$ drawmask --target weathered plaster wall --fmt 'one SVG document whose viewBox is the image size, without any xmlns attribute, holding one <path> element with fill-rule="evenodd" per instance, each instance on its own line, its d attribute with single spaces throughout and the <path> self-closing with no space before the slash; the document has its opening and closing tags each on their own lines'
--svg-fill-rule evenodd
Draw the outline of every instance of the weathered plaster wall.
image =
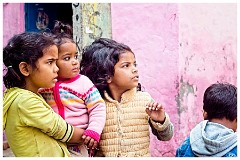
<svg viewBox="0 0 240 160">
<path fill-rule="evenodd" d="M 111 7 L 112 17 L 112 38 L 130 46 L 136 55 L 140 76 L 140 81 L 144 87 L 152 96 L 156 100 L 162 103 L 165 107 L 175 127 L 175 131 L 173 139 L 167 142 L 159 142 L 153 135 L 151 138 L 151 150 L 152 156 L 175 156 L 176 149 L 189 133 L 192 128 L 202 119 L 202 99 L 204 91 L 209 85 L 218 81 L 225 81 L 236 85 L 237 75 L 236 69 L 237 63 L 236 57 L 237 55 L 236 47 L 237 33 L 237 4 L 160 4 L 156 3 L 152 4 L 117 4 L 113 3 Z"/>
<path fill-rule="evenodd" d="M 75 41 L 78 45 L 80 50 L 79 52 L 81 53 L 82 49 L 86 46 L 91 44 L 94 40 L 101 37 L 110 38 L 111 38 L 111 9 L 111 5 L 108 3 L 74 3 L 72 4 L 73 14 L 73 36 Z M 81 56 L 80 59 L 82 58 Z"/>
<path fill-rule="evenodd" d="M 190 129 L 194 127 L 198 122 L 202 120 L 202 102 L 204 91 L 209 85 L 218 81 L 221 82 L 227 82 L 237 85 L 237 4 L 179 4 L 179 79 L 179 83 L 177 100 L 178 118 L 178 124 L 176 127 L 178 133 L 175 137 L 177 141 L 175 142 L 180 143 L 189 133 Z"/>
</svg>

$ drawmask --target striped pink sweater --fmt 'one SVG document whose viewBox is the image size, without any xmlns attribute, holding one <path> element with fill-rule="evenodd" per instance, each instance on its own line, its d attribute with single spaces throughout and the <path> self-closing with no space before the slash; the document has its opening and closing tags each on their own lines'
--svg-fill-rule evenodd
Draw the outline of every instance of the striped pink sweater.
<svg viewBox="0 0 240 160">
<path fill-rule="evenodd" d="M 72 79 L 64 80 L 60 80 L 56 83 L 55 87 L 48 89 L 40 89 L 39 91 L 47 102 L 53 109 L 57 113 L 63 117 L 68 123 L 86 130 L 85 130 L 84 134 L 89 136 L 93 138 L 98 141 L 99 141 L 102 131 L 106 121 L 106 106 L 98 90 L 93 84 L 89 78 L 83 75 L 78 75 Z"/>
</svg>

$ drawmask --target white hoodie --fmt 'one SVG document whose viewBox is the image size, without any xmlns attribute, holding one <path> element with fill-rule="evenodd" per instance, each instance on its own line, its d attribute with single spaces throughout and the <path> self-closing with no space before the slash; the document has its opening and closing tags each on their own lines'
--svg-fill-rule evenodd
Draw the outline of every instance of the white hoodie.
<svg viewBox="0 0 240 160">
<path fill-rule="evenodd" d="M 208 120 L 205 120 L 201 122 L 190 132 L 190 142 L 193 153 L 197 156 L 208 156 L 221 157 L 223 156 L 237 146 L 237 132 L 234 132 L 233 130 L 226 127 L 218 123 L 209 122 Z"/>
</svg>

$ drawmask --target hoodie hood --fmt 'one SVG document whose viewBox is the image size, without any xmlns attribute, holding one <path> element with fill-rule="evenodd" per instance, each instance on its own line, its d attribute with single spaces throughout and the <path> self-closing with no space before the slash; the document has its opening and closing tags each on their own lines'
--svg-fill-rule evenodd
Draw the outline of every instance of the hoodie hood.
<svg viewBox="0 0 240 160">
<path fill-rule="evenodd" d="M 8 110 L 13 102 L 19 94 L 21 94 L 20 90 L 22 90 L 22 89 L 14 87 L 14 88 L 7 89 L 4 93 L 3 100 L 3 131 L 5 128 L 7 117 Z"/>
<path fill-rule="evenodd" d="M 237 146 L 237 132 L 234 132 L 233 130 L 226 127 L 218 123 L 208 122 L 210 121 L 206 120 L 201 122 L 190 132 L 190 142 L 193 153 L 197 156 L 206 156 L 221 157 L 223 156 L 230 151 L 236 146 Z"/>
</svg>

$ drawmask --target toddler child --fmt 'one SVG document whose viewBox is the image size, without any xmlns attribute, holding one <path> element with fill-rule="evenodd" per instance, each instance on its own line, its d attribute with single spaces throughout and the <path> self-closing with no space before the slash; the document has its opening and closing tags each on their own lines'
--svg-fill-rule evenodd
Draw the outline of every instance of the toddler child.
<svg viewBox="0 0 240 160">
<path fill-rule="evenodd" d="M 70 145 L 68 147 L 73 156 L 89 156 L 93 156 L 93 150 L 95 150 L 100 138 L 101 133 L 105 124 L 106 118 L 106 107 L 104 101 L 101 96 L 98 90 L 88 77 L 83 75 L 79 74 L 79 70 L 80 64 L 78 57 L 79 56 L 76 43 L 72 40 L 72 29 L 70 25 L 67 25 L 57 20 L 55 26 L 53 30 L 54 36 L 55 41 L 58 47 L 58 59 L 56 63 L 59 69 L 58 74 L 58 80 L 53 88 L 40 89 L 39 91 L 42 95 L 48 104 L 52 107 L 54 111 L 60 115 L 70 124 L 77 127 L 84 129 L 84 145 L 77 146 L 68 144 Z M 95 147 L 89 149 L 89 153 L 88 153 L 86 145 L 90 145 L 94 144 Z"/>
</svg>

